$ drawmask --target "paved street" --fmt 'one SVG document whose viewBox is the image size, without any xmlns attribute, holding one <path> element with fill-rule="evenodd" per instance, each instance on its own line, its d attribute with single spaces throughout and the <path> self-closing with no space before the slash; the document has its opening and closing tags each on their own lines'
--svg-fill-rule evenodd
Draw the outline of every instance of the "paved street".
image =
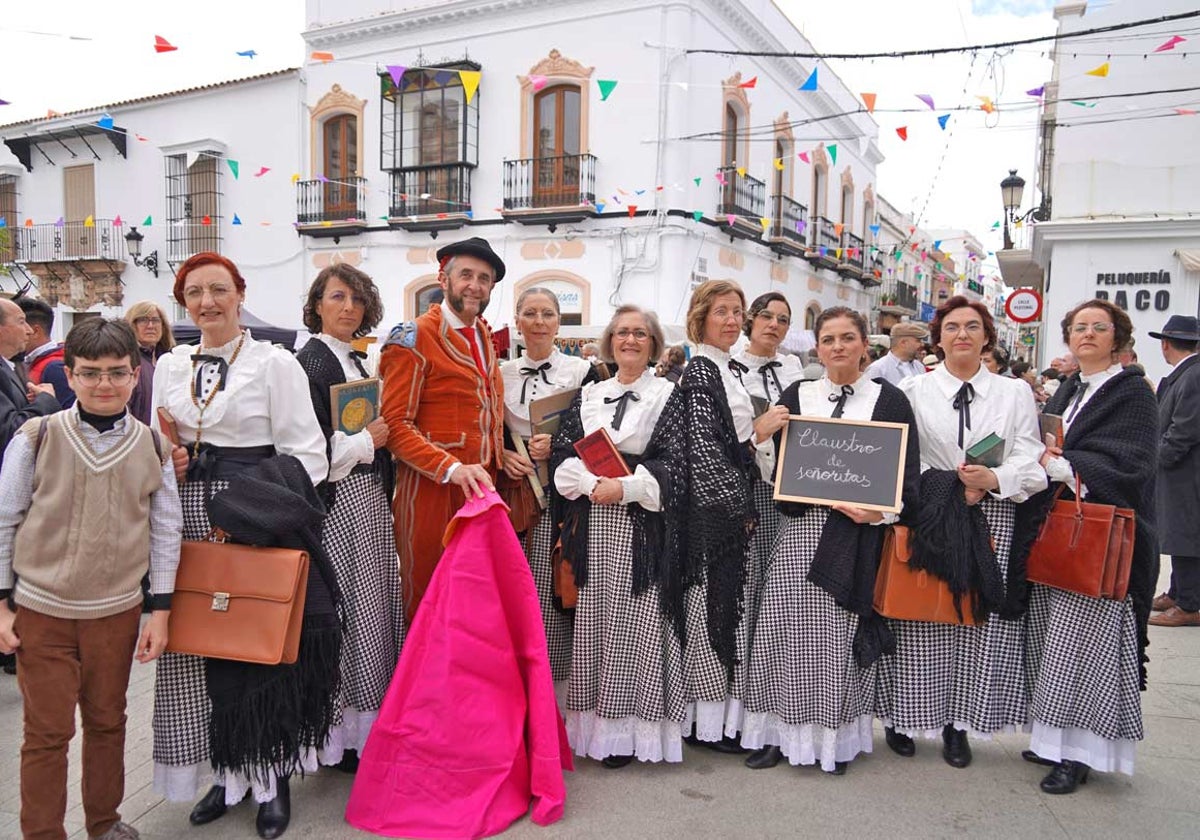
<svg viewBox="0 0 1200 840">
<path fill-rule="evenodd" d="M 751 772 L 736 758 L 688 748 L 683 765 L 634 765 L 612 772 L 589 760 L 569 776 L 566 819 L 547 829 L 523 819 L 504 835 L 513 838 L 687 837 L 691 840 L 735 836 L 782 837 L 847 835 L 876 838 L 1002 837 L 1196 837 L 1200 816 L 1200 629 L 1151 629 L 1151 690 L 1143 695 L 1147 739 L 1138 749 L 1137 776 L 1100 775 L 1071 797 L 1045 796 L 1036 786 L 1044 771 L 1019 759 L 1026 737 L 1013 735 L 973 744 L 975 759 L 970 768 L 957 772 L 942 762 L 939 743 L 919 743 L 917 756 L 907 761 L 891 754 L 878 731 L 875 754 L 856 760 L 844 778 L 830 777 L 808 767 Z M 125 817 L 149 840 L 175 838 L 194 840 L 254 839 L 254 807 L 244 803 L 218 822 L 197 830 L 186 822 L 190 804 L 166 804 L 152 792 L 150 719 L 154 668 L 135 666 L 130 692 Z M 293 784 L 293 823 L 285 837 L 331 839 L 365 837 L 342 821 L 351 778 L 327 770 Z M 0 677 L 0 838 L 19 838 L 17 777 L 21 706 L 14 677 Z M 85 838 L 80 804 L 78 737 L 72 746 L 68 825 L 72 838 Z"/>
</svg>

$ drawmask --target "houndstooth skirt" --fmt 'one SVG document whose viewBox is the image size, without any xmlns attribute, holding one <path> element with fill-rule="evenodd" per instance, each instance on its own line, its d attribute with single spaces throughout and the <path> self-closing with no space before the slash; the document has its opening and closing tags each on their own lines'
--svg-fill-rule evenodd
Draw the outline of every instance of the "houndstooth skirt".
<svg viewBox="0 0 1200 840">
<path fill-rule="evenodd" d="M 354 472 L 336 484 L 335 502 L 324 524 L 322 540 L 335 571 L 344 606 L 345 619 L 341 666 L 341 690 L 334 724 L 322 760 L 337 761 L 344 749 L 361 751 L 394 673 L 405 632 L 399 571 L 390 504 L 378 479 L 371 472 Z"/>
<path fill-rule="evenodd" d="M 1079 760 L 1098 770 L 1121 770 L 1132 773 L 1133 743 L 1144 737 L 1139 686 L 1137 625 L 1130 596 L 1123 601 L 1093 598 L 1033 583 L 1028 614 L 1027 652 L 1030 684 L 1030 716 L 1033 722 L 1035 752 L 1041 743 L 1057 754 L 1046 758 Z"/>
<path fill-rule="evenodd" d="M 871 751 L 877 665 L 859 669 L 852 652 L 859 617 L 839 607 L 832 596 L 806 579 L 829 511 L 824 507 L 811 507 L 801 518 L 786 517 L 769 559 L 751 652 L 742 745 L 754 749 L 770 744 L 779 746 L 792 765 L 820 763 L 824 770 L 833 771 L 837 762 L 851 761 L 858 753 Z"/>
<path fill-rule="evenodd" d="M 590 512 L 587 585 L 580 588 L 575 617 L 571 669 L 567 687 L 566 722 L 569 740 L 577 754 L 601 759 L 610 755 L 633 755 L 644 761 L 682 761 L 682 722 L 685 717 L 681 652 L 678 639 L 660 610 L 656 586 L 636 598 L 632 594 L 632 528 L 625 505 L 593 505 Z"/>
<path fill-rule="evenodd" d="M 572 632 L 573 616 L 556 605 L 553 586 L 553 572 L 551 558 L 552 549 L 553 523 L 548 513 L 543 513 L 525 535 L 524 548 L 538 595 L 539 605 L 546 635 L 549 657 L 554 682 L 567 679 L 571 671 Z"/>
<path fill-rule="evenodd" d="M 748 617 L 747 626 L 749 640 L 752 644 L 761 601 L 762 591 L 766 578 L 766 570 L 782 526 L 782 517 L 773 498 L 773 484 L 756 479 L 752 486 L 752 501 L 758 520 L 751 544 L 752 563 L 747 568 L 745 591 L 745 612 Z"/>
<path fill-rule="evenodd" d="M 881 660 L 877 714 L 889 725 L 908 735 L 938 736 L 946 724 L 980 735 L 1023 728 L 1028 725 L 1028 693 L 1025 653 L 1025 620 L 1006 621 L 992 615 L 983 625 L 971 627 L 935 623 L 889 620 L 898 647 L 895 655 Z M 1007 574 L 1009 549 L 1012 540 L 1015 504 L 986 495 L 980 503 L 996 547 L 996 555 L 1002 577 Z"/>
</svg>

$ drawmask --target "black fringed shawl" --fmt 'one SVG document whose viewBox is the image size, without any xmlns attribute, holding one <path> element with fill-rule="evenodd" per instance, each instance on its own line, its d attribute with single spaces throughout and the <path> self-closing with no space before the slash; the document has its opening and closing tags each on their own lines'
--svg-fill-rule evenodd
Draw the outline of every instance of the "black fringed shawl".
<svg viewBox="0 0 1200 840">
<path fill-rule="evenodd" d="M 561 539 L 563 558 L 570 564 L 577 586 L 585 587 L 588 580 L 588 545 L 591 502 L 585 495 L 570 501 L 559 493 L 552 479 L 551 484 L 550 513 L 557 533 L 551 539 Z M 647 592 L 651 584 L 660 580 L 662 559 L 665 554 L 666 530 L 663 514 L 648 511 L 638 503 L 625 505 L 633 528 L 632 551 L 632 594 L 636 596 Z M 575 398 L 570 408 L 562 417 L 558 431 L 553 436 L 550 463 L 551 476 L 564 461 L 577 455 L 572 445 L 584 436 L 580 413 L 582 391 Z M 664 460 L 666 454 L 656 428 L 645 451 L 639 456 L 622 455 L 632 470 L 637 464 L 645 467 L 659 484 L 661 494 L 665 494 L 669 485 L 669 476 Z"/>
<path fill-rule="evenodd" d="M 731 671 L 736 664 L 736 630 L 742 614 L 747 552 L 757 520 L 752 501 L 753 457 L 746 444 L 737 437 L 720 370 L 712 360 L 698 356 L 689 363 L 661 417 L 659 430 L 669 451 L 670 490 L 663 497 L 670 533 L 671 558 L 667 564 L 664 597 L 672 603 L 672 609 L 681 615 L 684 594 L 689 587 L 703 582 L 706 586 L 708 641 L 723 665 Z M 686 645 L 686 632 L 679 635 Z"/>
<path fill-rule="evenodd" d="M 332 438 L 334 431 L 331 400 L 331 386 L 347 382 L 341 362 L 325 342 L 314 337 L 307 342 L 295 356 L 309 380 L 310 395 L 317 420 L 326 442 L 327 461 L 332 459 Z M 372 470 L 382 485 L 389 501 L 394 487 L 394 470 L 390 453 L 386 446 L 376 450 Z M 336 483 L 324 482 L 320 485 L 319 491 L 328 508 L 332 508 L 336 498 Z"/>
<path fill-rule="evenodd" d="M 873 609 L 874 590 L 882 549 L 886 526 L 860 525 L 837 511 L 829 510 L 808 575 L 809 581 L 829 593 L 839 606 L 860 617 L 853 644 L 855 659 L 860 667 L 867 667 L 882 655 L 895 652 L 895 640 L 888 626 Z M 872 421 L 905 423 L 909 427 L 902 492 L 903 506 L 899 522 L 911 526 L 915 521 L 919 505 L 920 465 L 918 428 L 909 401 L 900 389 L 883 379 L 874 379 L 882 387 L 871 416 Z M 800 381 L 786 388 L 778 403 L 787 406 L 791 414 L 802 414 L 799 402 Z M 784 515 L 795 517 L 803 515 L 812 505 L 780 501 L 777 506 Z M 776 433 L 775 440 L 777 457 L 782 433 Z"/>
<path fill-rule="evenodd" d="M 205 660 L 207 686 L 212 705 L 209 733 L 213 768 L 219 772 L 229 770 L 260 778 L 285 777 L 301 768 L 300 761 L 304 749 L 324 745 L 336 713 L 333 701 L 338 684 L 341 637 L 339 617 L 341 598 L 332 566 L 322 549 L 321 532 L 325 512 L 303 464 L 291 456 L 277 454 L 231 480 L 228 488 L 215 494 L 208 502 L 210 524 L 227 532 L 234 541 L 248 545 L 294 548 L 308 552 L 310 561 L 298 662 L 271 666 L 212 659 Z"/>
<path fill-rule="evenodd" d="M 1159 554 L 1155 513 L 1158 407 L 1154 394 L 1140 372 L 1126 369 L 1105 382 L 1079 411 L 1065 437 L 1063 454 L 1087 489 L 1086 501 L 1133 509 L 1136 517 L 1134 550 L 1129 587 L 1138 628 L 1140 652 L 1139 686 L 1145 690 L 1148 639 L 1147 626 L 1159 570 Z M 1047 413 L 1064 415 L 1081 381 L 1077 373 L 1064 382 L 1044 408 Z M 1050 508 L 1053 486 L 1021 506 L 1036 509 L 1038 525 Z M 1074 499 L 1073 487 L 1064 491 L 1061 498 Z"/>
</svg>

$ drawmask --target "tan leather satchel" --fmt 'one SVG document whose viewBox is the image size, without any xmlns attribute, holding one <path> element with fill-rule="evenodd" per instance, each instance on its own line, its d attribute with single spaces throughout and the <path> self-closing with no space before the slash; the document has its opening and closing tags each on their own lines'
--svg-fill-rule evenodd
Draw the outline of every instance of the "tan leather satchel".
<svg viewBox="0 0 1200 840">
<path fill-rule="evenodd" d="M 169 621 L 167 650 L 176 653 L 270 665 L 294 663 L 297 659 L 308 579 L 309 554 L 297 549 L 255 547 L 223 541 L 183 541 Z"/>
<path fill-rule="evenodd" d="M 945 582 L 923 570 L 914 570 L 908 565 L 911 554 L 911 534 L 908 526 L 892 525 L 886 530 L 874 596 L 874 608 L 879 614 L 894 619 L 951 624 L 975 625 L 976 621 L 970 609 L 970 599 L 964 596 L 960 601 L 963 611 L 961 619 L 955 607 L 953 595 Z"/>
</svg>

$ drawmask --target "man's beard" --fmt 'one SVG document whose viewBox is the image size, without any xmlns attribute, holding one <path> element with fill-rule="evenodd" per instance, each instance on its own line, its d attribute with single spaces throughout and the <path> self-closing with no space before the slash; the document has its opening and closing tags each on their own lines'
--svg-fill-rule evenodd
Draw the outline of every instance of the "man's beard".
<svg viewBox="0 0 1200 840">
<path fill-rule="evenodd" d="M 445 300 L 458 317 L 464 317 L 464 306 L 465 300 L 463 296 L 454 294 L 447 285 L 445 292 Z M 490 295 L 479 300 L 479 306 L 476 316 L 481 316 L 490 302 Z"/>
</svg>

